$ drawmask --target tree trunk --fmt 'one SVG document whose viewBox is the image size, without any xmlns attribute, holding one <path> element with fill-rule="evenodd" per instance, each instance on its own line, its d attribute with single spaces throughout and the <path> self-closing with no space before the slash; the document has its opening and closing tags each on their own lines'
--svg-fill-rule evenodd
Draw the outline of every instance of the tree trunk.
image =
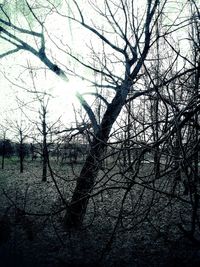
<svg viewBox="0 0 200 267">
<path fill-rule="evenodd" d="M 23 141 L 21 133 L 20 134 L 20 144 L 19 151 L 20 165 L 20 173 L 23 173 L 24 168 L 23 164 L 24 156 Z"/>
<path fill-rule="evenodd" d="M 5 161 L 5 141 L 3 141 L 2 155 L 2 164 L 1 165 L 2 169 L 4 169 Z"/>
<path fill-rule="evenodd" d="M 48 153 L 46 149 L 43 151 L 42 165 L 43 165 L 42 180 L 42 181 L 46 182 L 44 181 L 47 181 L 47 171 L 48 157 Z"/>
<path fill-rule="evenodd" d="M 46 112 L 46 107 L 43 107 L 42 120 L 42 133 L 43 137 L 42 154 L 42 165 L 43 169 L 42 176 L 42 180 L 43 182 L 47 181 L 47 172 L 48 156 L 47 139 L 47 129 L 46 116 L 47 110 Z"/>
<path fill-rule="evenodd" d="M 82 225 L 85 214 L 90 196 L 92 190 L 101 165 L 99 159 L 102 154 L 104 154 L 111 129 L 113 124 L 116 120 L 122 108 L 125 103 L 126 98 L 130 88 L 129 81 L 123 88 L 117 92 L 111 104 L 109 104 L 105 113 L 98 131 L 95 136 L 93 142 L 91 143 L 90 150 L 87 157 L 83 167 L 81 171 L 70 203 L 67 209 L 66 213 L 64 217 L 64 225 L 66 228 L 73 227 L 78 227 Z"/>
<path fill-rule="evenodd" d="M 92 146 L 89 154 L 87 157 L 76 184 L 76 187 L 69 207 L 65 215 L 64 220 L 64 225 L 67 227 L 77 227 L 81 225 L 85 214 L 86 212 L 87 206 L 92 189 L 100 167 L 99 158 L 99 157 L 102 151 L 103 154 L 104 149 L 103 145 L 104 144 L 99 141 L 95 140 Z"/>
<path fill-rule="evenodd" d="M 23 173 L 24 168 L 23 165 L 23 155 L 20 155 L 20 173 Z"/>
<path fill-rule="evenodd" d="M 194 133 L 194 139 L 196 146 L 194 153 L 194 180 L 196 184 L 196 185 L 200 183 L 199 178 L 199 126 L 198 128 L 199 120 L 199 115 L 200 114 L 196 113 L 194 119 L 194 123 L 196 127 L 195 126 Z M 198 65 L 196 66 L 198 67 L 197 70 L 195 77 L 195 91 L 196 101 L 195 108 L 197 107 L 198 103 L 199 90 L 200 80 L 200 64 L 197 58 L 195 58 Z"/>
</svg>

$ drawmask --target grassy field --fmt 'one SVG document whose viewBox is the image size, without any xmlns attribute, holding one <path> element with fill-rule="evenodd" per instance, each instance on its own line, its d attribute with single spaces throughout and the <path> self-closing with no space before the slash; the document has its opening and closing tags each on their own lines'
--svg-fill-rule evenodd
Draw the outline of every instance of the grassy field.
<svg viewBox="0 0 200 267">
<path fill-rule="evenodd" d="M 0 188 L 1 192 L 0 201 L 0 255 L 2 266 L 13 266 L 27 267 L 36 265 L 40 267 L 47 266 L 57 267 L 66 266 L 167 266 L 199 266 L 200 260 L 200 251 L 198 247 L 194 247 L 179 231 L 180 213 L 184 219 L 188 217 L 190 206 L 151 190 L 146 187 L 137 185 L 142 176 L 147 181 L 147 175 L 151 170 L 150 165 L 144 164 L 134 184 L 129 192 L 123 188 L 132 177 L 131 172 L 127 176 L 121 175 L 119 171 L 113 168 L 101 170 L 90 201 L 82 229 L 68 231 L 64 231 L 62 223 L 64 212 L 64 206 L 60 195 L 57 190 L 56 186 L 66 201 L 70 200 L 75 184 L 76 179 L 81 168 L 81 164 L 72 165 L 68 163 L 61 165 L 52 160 L 51 164 L 53 172 L 53 177 L 48 173 L 47 182 L 42 182 L 42 175 L 41 162 L 26 160 L 24 166 L 24 173 L 20 174 L 18 159 L 6 159 L 4 170 L 0 170 Z M 155 184 L 155 188 L 165 188 L 169 185 L 162 179 Z"/>
</svg>

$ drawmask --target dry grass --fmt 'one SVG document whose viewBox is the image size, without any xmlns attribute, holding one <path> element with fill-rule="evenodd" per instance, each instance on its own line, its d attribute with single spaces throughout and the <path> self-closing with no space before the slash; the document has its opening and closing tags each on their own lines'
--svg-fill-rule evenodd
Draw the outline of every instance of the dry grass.
<svg viewBox="0 0 200 267">
<path fill-rule="evenodd" d="M 17 162 L 8 162 L 4 170 L 0 170 L 1 203 L 0 210 L 0 233 L 5 233 L 5 227 L 8 233 L 0 244 L 0 255 L 3 266 L 39 266 L 37 267 L 50 266 L 54 267 L 69 266 L 180 266 L 193 266 L 200 263 L 200 251 L 184 239 L 178 229 L 177 225 L 180 221 L 179 214 L 188 212 L 189 206 L 178 201 L 159 194 L 135 184 L 127 195 L 122 209 L 121 204 L 126 193 L 124 189 L 112 189 L 108 188 L 126 184 L 126 179 L 114 170 L 105 175 L 105 170 L 100 172 L 99 181 L 94 189 L 94 193 L 102 189 L 102 184 L 105 190 L 91 199 L 82 229 L 65 232 L 62 225 L 63 212 L 54 213 L 64 207 L 52 178 L 48 175 L 48 183 L 41 182 L 41 162 L 26 162 L 24 174 L 19 173 Z M 81 168 L 81 164 L 73 166 L 67 165 L 60 166 L 53 162 L 52 167 L 58 175 L 54 177 L 63 196 L 69 201 L 75 184 L 74 178 Z M 115 235 L 111 239 L 117 220 L 119 223 Z M 149 168 L 144 166 L 141 172 L 147 174 Z M 161 180 L 157 186 L 160 188 L 165 186 Z M 20 211 L 25 210 L 25 215 Z"/>
</svg>

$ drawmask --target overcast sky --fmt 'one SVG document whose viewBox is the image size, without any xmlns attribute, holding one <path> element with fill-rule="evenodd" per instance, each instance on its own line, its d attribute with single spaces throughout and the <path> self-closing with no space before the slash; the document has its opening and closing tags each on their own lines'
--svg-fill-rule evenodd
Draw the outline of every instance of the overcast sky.
<svg viewBox="0 0 200 267">
<path fill-rule="evenodd" d="M 73 102 L 78 109 L 78 102 L 75 97 L 76 91 L 85 92 L 91 90 L 87 82 L 67 74 L 68 78 L 68 82 L 62 80 L 49 70 L 45 71 L 44 66 L 37 58 L 29 53 L 23 52 L 1 59 L 0 82 L 0 106 L 1 120 L 8 116 L 14 118 L 20 116 L 17 110 L 16 96 L 23 101 L 30 101 L 31 97 L 23 88 L 31 90 L 33 89 L 33 79 L 34 81 L 34 85 L 38 91 L 45 91 L 51 93 L 54 97 L 51 101 L 50 108 L 52 120 L 62 115 L 64 124 L 70 124 L 70 121 L 74 121 L 74 114 L 72 104 Z M 69 23 L 64 17 L 54 14 L 48 17 L 45 23 L 45 25 L 48 30 L 48 34 L 46 34 L 46 44 L 52 56 L 62 64 L 66 66 L 70 65 L 71 68 L 75 68 L 77 72 L 84 76 L 88 77 L 88 79 L 93 78 L 93 73 L 80 66 L 76 65 L 74 61 L 69 59 L 66 54 L 56 47 L 54 42 L 58 44 L 60 48 L 65 48 L 65 44 L 71 47 L 80 55 L 84 58 L 91 58 L 91 52 L 85 43 L 90 44 L 92 41 L 96 49 L 100 49 L 100 43 L 89 31 L 85 30 L 73 22 Z M 98 16 L 94 16 L 93 10 L 88 5 L 88 0 L 80 1 L 87 21 L 90 17 L 93 23 L 99 22 Z M 176 5 L 176 1 L 168 6 L 170 20 L 169 21 L 175 18 L 179 11 L 175 9 L 172 5 Z M 34 77 L 30 77 L 28 67 L 37 68 L 41 68 Z M 144 1 L 135 1 L 139 12 L 144 12 Z M 175 38 L 184 39 L 180 43 L 184 44 L 186 35 L 183 38 L 182 33 L 178 33 Z M 3 42 L 0 42 L 1 47 L 1 51 L 6 47 Z M 34 30 L 40 30 L 39 26 L 35 25 Z M 89 98 L 89 103 L 91 104 L 94 98 Z M 184 5 L 185 1 L 181 1 L 179 6 Z M 98 4 L 103 3 L 99 0 L 97 0 Z M 20 25 L 20 17 L 18 20 Z M 66 6 L 62 8 L 65 10 Z M 36 103 L 36 110 L 38 107 Z M 23 22 L 23 17 L 21 23 Z"/>
<path fill-rule="evenodd" d="M 27 70 L 28 65 L 34 68 L 43 68 L 37 72 L 37 76 L 34 76 L 34 81 L 35 89 L 39 91 L 45 91 L 51 94 L 53 97 L 50 102 L 50 112 L 53 120 L 62 114 L 63 121 L 69 125 L 70 121 L 74 121 L 74 112 L 72 104 L 78 109 L 80 104 L 75 96 L 76 91 L 84 92 L 92 90 L 88 87 L 88 83 L 82 80 L 69 75 L 68 76 L 68 82 L 64 81 L 48 70 L 44 70 L 44 65 L 35 57 L 29 53 L 24 52 L 20 52 L 2 59 L 1 58 L 0 83 L 0 104 L 1 122 L 7 117 L 18 118 L 22 112 L 17 112 L 19 104 L 16 101 L 16 97 L 25 102 L 29 102 L 33 96 L 24 89 L 33 90 L 33 82 Z M 60 38 L 64 44 L 66 42 L 82 55 L 87 54 L 86 49 L 84 49 L 83 42 L 87 36 L 85 32 L 80 31 L 80 27 L 75 26 L 75 28 L 71 29 L 69 24 L 60 16 L 53 14 L 46 20 L 45 25 L 48 30 L 48 33 L 52 39 Z M 49 40 L 47 35 L 46 35 L 48 50 L 52 52 L 53 56 L 59 61 L 66 64 L 69 64 L 69 59 L 62 53 L 55 49 L 55 45 Z M 1 42 L 1 51 L 7 48 L 4 42 Z M 85 74 L 85 69 L 80 71 Z M 36 110 L 38 107 L 37 103 L 35 103 Z M 37 26 L 35 30 L 41 30 Z M 59 45 L 62 42 L 57 41 Z M 89 100 L 91 103 L 92 99 Z"/>
</svg>

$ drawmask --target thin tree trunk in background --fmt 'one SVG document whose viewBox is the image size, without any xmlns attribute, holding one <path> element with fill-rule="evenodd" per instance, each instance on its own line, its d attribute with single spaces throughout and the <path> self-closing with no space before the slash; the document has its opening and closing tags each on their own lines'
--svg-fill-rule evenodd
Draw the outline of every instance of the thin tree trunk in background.
<svg viewBox="0 0 200 267">
<path fill-rule="evenodd" d="M 43 153 L 43 157 L 42 161 L 43 167 L 42 177 L 42 181 L 47 181 L 47 171 L 48 157 L 48 153 L 46 148 L 44 148 Z"/>
<path fill-rule="evenodd" d="M 42 129 L 43 138 L 42 155 L 42 169 L 43 167 L 42 176 L 42 180 L 43 182 L 47 181 L 47 171 L 48 157 L 47 140 L 47 133 L 46 116 L 46 111 L 47 110 L 43 109 L 43 113 L 42 116 L 43 114 Z"/>
<path fill-rule="evenodd" d="M 198 176 L 199 177 L 199 143 L 199 128 L 197 127 L 199 123 L 199 114 L 196 113 L 194 119 L 194 123 L 196 127 L 194 129 L 194 142 L 196 145 L 195 144 L 194 159 L 194 172 L 195 174 L 194 177 L 195 184 L 200 183 Z M 200 63 L 198 63 L 198 67 L 197 72 L 195 76 L 195 90 L 196 102 L 196 106 L 198 105 L 197 101 L 198 101 L 199 88 L 200 72 Z"/>
<path fill-rule="evenodd" d="M 192 42 L 193 60 L 197 68 L 194 78 L 193 83 L 194 81 L 194 94 L 195 104 L 194 109 L 198 106 L 199 95 L 200 75 L 200 58 L 199 53 L 200 37 L 199 32 L 200 22 L 199 24 L 200 17 L 196 17 L 196 10 L 194 7 L 194 3 L 190 2 L 191 22 L 193 22 L 191 29 L 191 33 L 193 44 Z M 196 187 L 199 182 L 200 184 L 199 177 L 199 148 L 199 126 L 198 128 L 199 122 L 199 115 L 197 112 L 194 116 L 194 123 L 195 127 L 193 129 L 193 141 L 195 145 L 194 146 L 193 157 L 192 162 L 193 160 L 194 176 L 194 180 Z"/>
<path fill-rule="evenodd" d="M 22 132 L 20 129 L 20 142 L 19 151 L 20 165 L 20 173 L 23 173 L 24 169 L 23 163 L 24 157 L 23 141 L 23 139 Z"/>
<path fill-rule="evenodd" d="M 22 148 L 20 144 L 20 173 L 23 173 L 24 169 L 23 162 L 23 157 L 24 159 L 23 154 L 23 146 Z"/>
<path fill-rule="evenodd" d="M 156 98 L 154 104 L 153 113 L 154 111 L 154 124 L 155 124 L 153 128 L 154 130 L 154 142 L 157 142 L 159 138 L 159 93 L 157 88 L 155 94 L 156 94 Z M 156 146 L 154 154 L 154 166 L 155 178 L 157 179 L 160 175 L 160 150 L 159 146 Z M 157 38 L 156 45 L 156 55 L 157 59 L 156 74 L 156 85 L 158 86 L 160 82 L 160 40 Z M 156 23 L 156 34 L 159 38 L 160 32 L 159 26 L 163 23 L 160 23 L 162 19 L 162 16 L 160 16 Z M 159 15 L 159 4 L 158 6 L 158 10 L 157 11 Z"/>
<path fill-rule="evenodd" d="M 1 165 L 2 169 L 4 169 L 5 163 L 5 140 L 3 141 L 2 154 L 2 164 Z"/>
<path fill-rule="evenodd" d="M 127 148 L 128 164 L 128 166 L 131 166 L 131 160 L 132 162 L 131 155 L 130 145 L 131 133 L 131 102 L 129 102 L 127 108 L 128 113 L 127 122 L 127 145 L 126 143 Z"/>
</svg>

